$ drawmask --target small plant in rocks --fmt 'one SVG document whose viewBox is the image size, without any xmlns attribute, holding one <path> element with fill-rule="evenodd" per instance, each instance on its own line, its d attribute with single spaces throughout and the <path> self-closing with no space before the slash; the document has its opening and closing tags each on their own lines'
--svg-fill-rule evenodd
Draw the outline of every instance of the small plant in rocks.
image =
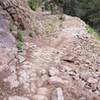
<svg viewBox="0 0 100 100">
<path fill-rule="evenodd" d="M 59 20 L 64 21 L 65 21 L 65 17 L 62 13 L 59 17 Z"/>
<path fill-rule="evenodd" d="M 19 41 L 17 41 L 17 47 L 19 52 L 22 52 L 23 50 L 23 42 Z"/>
<path fill-rule="evenodd" d="M 94 29 L 88 25 L 86 27 L 86 31 L 91 34 L 98 40 L 100 40 L 100 37 L 98 32 Z"/>
<path fill-rule="evenodd" d="M 29 35 L 31 37 L 35 36 L 37 34 L 34 32 L 30 32 Z"/>
<path fill-rule="evenodd" d="M 11 22 L 9 25 L 9 30 L 11 33 L 14 29 L 14 28 Z"/>
<path fill-rule="evenodd" d="M 24 33 L 22 32 L 18 32 L 17 35 L 17 43 L 16 47 L 18 48 L 18 51 L 22 52 L 23 50 L 24 42 L 23 44 L 24 38 Z"/>
<path fill-rule="evenodd" d="M 18 32 L 17 35 L 17 40 L 23 42 L 24 38 L 22 37 L 24 37 L 24 33 L 22 32 Z"/>
</svg>

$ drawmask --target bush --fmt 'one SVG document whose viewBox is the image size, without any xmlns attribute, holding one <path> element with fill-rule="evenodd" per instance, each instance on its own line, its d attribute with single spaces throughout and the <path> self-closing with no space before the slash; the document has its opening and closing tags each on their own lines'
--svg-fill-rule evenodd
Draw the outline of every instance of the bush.
<svg viewBox="0 0 100 100">
<path fill-rule="evenodd" d="M 53 0 L 53 1 L 59 8 L 63 8 L 63 13 L 68 14 L 70 15 L 79 17 L 92 26 L 100 31 L 100 0 Z"/>
<path fill-rule="evenodd" d="M 17 41 L 17 46 L 18 50 L 22 52 L 23 50 L 23 42 L 19 41 Z"/>
<path fill-rule="evenodd" d="M 100 38 L 99 34 L 96 30 L 91 27 L 87 25 L 86 27 L 86 31 L 94 36 L 95 36 L 96 39 L 100 40 Z"/>
<path fill-rule="evenodd" d="M 14 28 L 11 22 L 9 25 L 9 30 L 11 33 L 14 29 Z"/>
<path fill-rule="evenodd" d="M 36 11 L 38 7 L 40 7 L 42 3 L 42 0 L 28 0 L 28 3 L 30 7 L 33 11 Z"/>
<path fill-rule="evenodd" d="M 22 32 L 18 32 L 17 35 L 17 40 L 23 42 L 24 41 L 24 37 L 23 39 L 24 36 L 24 33 Z"/>
<path fill-rule="evenodd" d="M 33 33 L 31 31 L 29 34 L 30 37 L 33 37 Z"/>
<path fill-rule="evenodd" d="M 29 35 L 31 37 L 35 36 L 37 34 L 34 32 L 30 32 Z"/>
<path fill-rule="evenodd" d="M 96 30 L 87 25 L 86 28 L 87 32 L 92 34 L 96 34 L 97 33 Z"/>
<path fill-rule="evenodd" d="M 22 32 L 18 32 L 17 35 L 17 43 L 16 48 L 17 46 L 18 50 L 22 52 L 23 50 L 23 45 L 24 37 L 24 33 Z"/>
<path fill-rule="evenodd" d="M 62 13 L 59 17 L 59 20 L 64 21 L 65 21 L 65 17 Z"/>
</svg>

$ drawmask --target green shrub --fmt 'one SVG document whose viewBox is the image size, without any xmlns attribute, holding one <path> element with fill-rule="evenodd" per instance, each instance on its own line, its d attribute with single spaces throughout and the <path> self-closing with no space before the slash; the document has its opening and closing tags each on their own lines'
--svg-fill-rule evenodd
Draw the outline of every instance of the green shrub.
<svg viewBox="0 0 100 100">
<path fill-rule="evenodd" d="M 23 42 L 19 41 L 17 41 L 17 47 L 19 51 L 23 51 Z"/>
<path fill-rule="evenodd" d="M 96 34 L 97 33 L 96 30 L 87 25 L 86 28 L 87 32 L 92 34 Z"/>
<path fill-rule="evenodd" d="M 33 33 L 31 31 L 29 34 L 30 37 L 33 37 Z"/>
<path fill-rule="evenodd" d="M 100 0 L 53 0 L 59 8 L 63 8 L 63 13 L 70 15 L 79 17 L 85 21 L 85 22 L 93 27 L 99 31 L 100 31 Z"/>
<path fill-rule="evenodd" d="M 49 10 L 51 11 L 51 14 L 54 14 L 54 4 L 52 2 L 49 6 Z"/>
<path fill-rule="evenodd" d="M 98 32 L 93 28 L 88 25 L 86 27 L 86 31 L 96 37 L 96 39 L 100 40 L 100 37 Z"/>
<path fill-rule="evenodd" d="M 44 2 L 44 6 L 45 10 L 51 11 L 51 14 L 56 14 L 57 12 L 57 8 L 56 4 L 52 1 L 45 0 L 47 1 Z"/>
<path fill-rule="evenodd" d="M 33 11 L 36 11 L 38 7 L 40 7 L 42 3 L 42 0 L 28 0 L 28 3 L 30 7 Z"/>
<path fill-rule="evenodd" d="M 9 30 L 11 33 L 14 29 L 13 24 L 11 22 L 9 25 Z"/>
<path fill-rule="evenodd" d="M 30 32 L 29 35 L 31 37 L 35 36 L 37 34 L 34 32 Z"/>
<path fill-rule="evenodd" d="M 16 48 L 17 46 L 18 50 L 22 52 L 23 50 L 23 48 L 24 44 L 23 46 L 24 37 L 24 33 L 22 32 L 18 32 L 17 35 L 17 43 Z"/>
<path fill-rule="evenodd" d="M 23 42 L 24 41 L 24 37 L 23 39 L 24 36 L 24 33 L 22 32 L 18 32 L 17 35 L 17 40 Z"/>
<path fill-rule="evenodd" d="M 59 20 L 64 21 L 65 21 L 65 17 L 62 13 L 59 17 Z"/>
</svg>

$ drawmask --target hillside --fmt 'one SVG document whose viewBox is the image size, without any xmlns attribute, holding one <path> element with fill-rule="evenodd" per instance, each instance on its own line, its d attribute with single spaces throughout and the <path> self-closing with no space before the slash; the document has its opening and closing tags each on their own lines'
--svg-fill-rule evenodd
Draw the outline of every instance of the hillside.
<svg viewBox="0 0 100 100">
<path fill-rule="evenodd" d="M 87 32 L 87 24 L 78 17 L 74 17 L 67 15 L 63 15 L 63 20 L 59 14 L 51 15 L 51 13 L 46 11 L 42 12 L 43 11 L 32 11 L 27 4 L 26 0 L 19 0 L 17 4 L 16 0 L 5 0 L 0 2 L 0 100 L 100 100 L 100 42 L 93 36 Z"/>
</svg>

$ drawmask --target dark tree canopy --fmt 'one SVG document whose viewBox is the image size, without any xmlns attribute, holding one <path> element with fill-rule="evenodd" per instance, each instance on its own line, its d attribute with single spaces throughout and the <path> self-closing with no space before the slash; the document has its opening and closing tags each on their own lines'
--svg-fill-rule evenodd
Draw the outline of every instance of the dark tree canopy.
<svg viewBox="0 0 100 100">
<path fill-rule="evenodd" d="M 64 10 L 64 13 L 68 14 L 67 13 L 72 15 L 77 16 L 81 18 L 91 25 L 98 29 L 99 31 L 100 27 L 100 0 L 70 0 L 70 1 L 68 4 L 66 1 L 66 5 L 64 6 L 66 6 Z M 67 6 L 68 5 L 70 6 Z"/>
<path fill-rule="evenodd" d="M 85 21 L 92 26 L 93 26 L 100 31 L 100 0 L 48 0 L 51 1 L 56 4 L 59 8 L 63 9 L 63 13 L 68 14 L 70 15 L 79 17 Z"/>
</svg>

